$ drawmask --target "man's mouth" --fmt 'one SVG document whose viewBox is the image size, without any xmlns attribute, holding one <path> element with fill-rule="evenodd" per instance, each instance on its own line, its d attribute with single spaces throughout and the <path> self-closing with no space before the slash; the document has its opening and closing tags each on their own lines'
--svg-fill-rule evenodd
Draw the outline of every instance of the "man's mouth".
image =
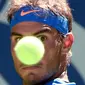
<svg viewBox="0 0 85 85">
<path fill-rule="evenodd" d="M 26 70 L 32 70 L 36 69 L 41 68 L 42 64 L 43 63 L 40 63 L 35 65 L 29 66 L 22 66 L 21 69 Z"/>
</svg>

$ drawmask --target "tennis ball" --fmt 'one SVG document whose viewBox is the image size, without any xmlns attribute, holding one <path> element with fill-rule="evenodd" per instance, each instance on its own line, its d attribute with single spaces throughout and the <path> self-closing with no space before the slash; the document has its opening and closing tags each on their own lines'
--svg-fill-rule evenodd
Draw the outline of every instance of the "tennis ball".
<svg viewBox="0 0 85 85">
<path fill-rule="evenodd" d="M 19 40 L 14 49 L 17 57 L 23 64 L 28 65 L 33 65 L 39 63 L 40 61 L 43 57 L 45 52 L 44 45 L 41 40 L 36 37 L 32 36 L 27 36 L 25 37 L 24 37 L 20 40 Z"/>
</svg>

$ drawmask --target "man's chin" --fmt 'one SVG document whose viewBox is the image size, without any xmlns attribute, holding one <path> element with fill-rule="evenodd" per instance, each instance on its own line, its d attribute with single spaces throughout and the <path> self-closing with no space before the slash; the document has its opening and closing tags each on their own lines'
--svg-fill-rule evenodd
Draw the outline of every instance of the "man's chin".
<svg viewBox="0 0 85 85">
<path fill-rule="evenodd" d="M 32 73 L 31 73 L 28 75 L 24 76 L 23 81 L 24 82 L 26 82 L 31 85 L 36 84 L 41 82 L 43 78 L 42 77 L 38 77 L 38 76 Z"/>
</svg>

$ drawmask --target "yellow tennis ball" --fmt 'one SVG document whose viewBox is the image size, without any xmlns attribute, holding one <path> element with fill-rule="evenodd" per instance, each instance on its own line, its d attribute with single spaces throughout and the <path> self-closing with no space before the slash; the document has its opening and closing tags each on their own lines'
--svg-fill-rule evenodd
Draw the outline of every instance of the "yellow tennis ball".
<svg viewBox="0 0 85 85">
<path fill-rule="evenodd" d="M 23 38 L 19 41 L 18 42 L 15 47 L 14 49 L 17 57 L 23 64 L 29 65 L 33 65 L 39 63 L 40 61 L 43 57 L 45 52 L 44 45 L 41 40 L 36 37 L 32 36 L 27 36 Z"/>
</svg>

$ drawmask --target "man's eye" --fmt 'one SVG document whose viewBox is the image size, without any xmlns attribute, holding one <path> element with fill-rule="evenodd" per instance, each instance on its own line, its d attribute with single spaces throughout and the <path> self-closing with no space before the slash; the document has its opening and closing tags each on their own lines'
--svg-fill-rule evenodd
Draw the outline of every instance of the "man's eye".
<svg viewBox="0 0 85 85">
<path fill-rule="evenodd" d="M 47 38 L 47 36 L 41 35 L 39 35 L 38 37 L 43 43 Z"/>
<path fill-rule="evenodd" d="M 17 42 L 23 37 L 16 37 L 15 40 Z"/>
</svg>

